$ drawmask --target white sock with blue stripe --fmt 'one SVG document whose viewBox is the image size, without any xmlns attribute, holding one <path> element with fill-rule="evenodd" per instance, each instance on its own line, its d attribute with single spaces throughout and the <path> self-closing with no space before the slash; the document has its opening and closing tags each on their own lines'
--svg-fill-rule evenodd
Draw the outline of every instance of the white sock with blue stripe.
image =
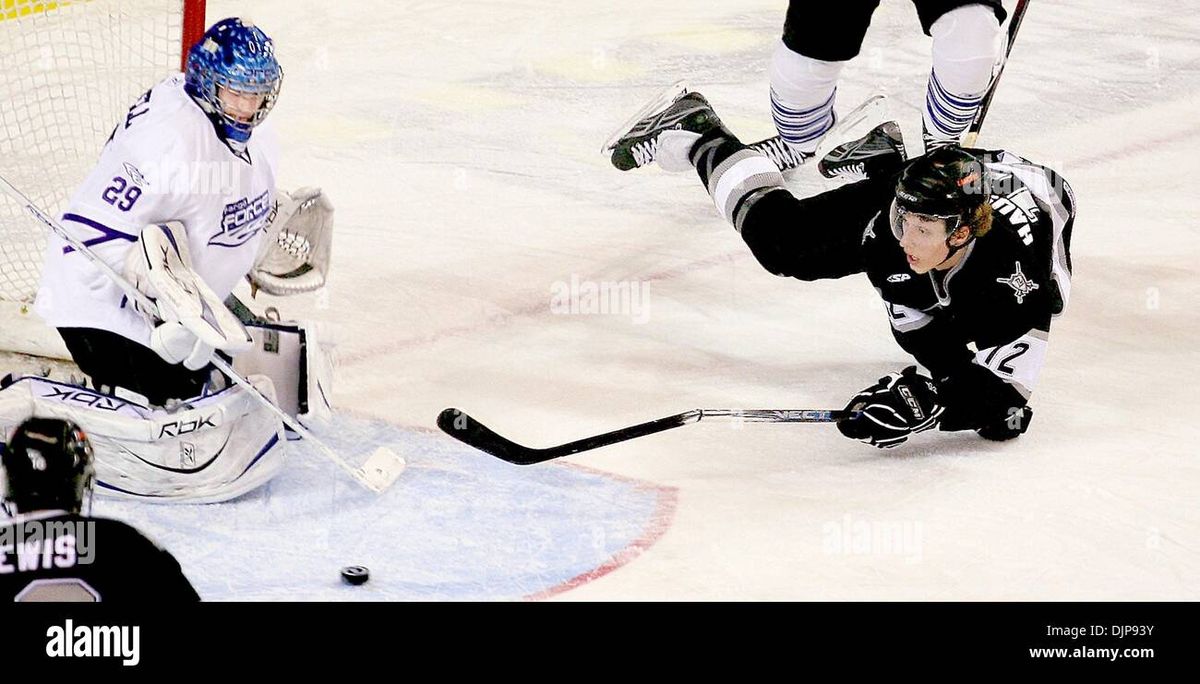
<svg viewBox="0 0 1200 684">
<path fill-rule="evenodd" d="M 1003 33 L 992 9 L 984 5 L 968 5 L 946 13 L 931 25 L 933 65 L 929 78 L 923 120 L 927 144 L 958 142 L 969 127 L 990 84 L 993 69 L 1003 48 Z"/>
<path fill-rule="evenodd" d="M 813 59 L 794 52 L 780 41 L 772 57 L 770 68 L 772 115 L 779 135 L 793 150 L 812 154 L 822 138 L 836 122 L 834 107 L 838 79 L 845 62 L 831 62 Z"/>
</svg>

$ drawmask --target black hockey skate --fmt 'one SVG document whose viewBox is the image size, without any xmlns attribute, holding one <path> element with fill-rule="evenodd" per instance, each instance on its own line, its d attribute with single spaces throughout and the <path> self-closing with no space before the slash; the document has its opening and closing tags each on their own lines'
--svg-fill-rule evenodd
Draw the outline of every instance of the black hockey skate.
<svg viewBox="0 0 1200 684">
<path fill-rule="evenodd" d="M 684 130 L 700 134 L 722 124 L 705 98 L 700 93 L 690 92 L 682 81 L 670 87 L 646 105 L 611 137 L 601 152 L 611 153 L 611 163 L 618 169 L 624 171 L 644 166 L 654 161 L 657 152 L 659 134 L 666 130 Z"/>
<path fill-rule="evenodd" d="M 942 137 L 935 136 L 929 132 L 927 125 L 923 120 L 922 125 L 922 138 L 924 145 L 925 155 L 938 148 L 954 145 L 961 145 L 963 136 L 960 135 L 958 139 L 949 139 Z"/>
<path fill-rule="evenodd" d="M 863 137 L 837 146 L 818 162 L 818 171 L 827 178 L 839 178 L 851 180 L 860 180 L 894 172 L 900 168 L 907 158 L 900 128 L 894 121 L 887 121 L 874 128 Z"/>
<path fill-rule="evenodd" d="M 768 157 L 782 172 L 793 170 L 803 165 L 812 158 L 815 154 L 792 149 L 782 138 L 774 137 L 748 145 L 753 149 Z"/>
</svg>

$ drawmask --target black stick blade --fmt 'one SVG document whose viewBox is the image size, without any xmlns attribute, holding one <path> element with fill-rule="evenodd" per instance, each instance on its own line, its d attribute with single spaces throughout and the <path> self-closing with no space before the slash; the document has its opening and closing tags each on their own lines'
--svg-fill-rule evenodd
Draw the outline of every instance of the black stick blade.
<svg viewBox="0 0 1200 684">
<path fill-rule="evenodd" d="M 519 465 L 530 465 L 554 458 L 554 454 L 546 455 L 545 450 L 531 449 L 517 444 L 493 431 L 461 410 L 454 408 L 446 408 L 438 415 L 437 424 L 442 431 L 461 442 L 507 462 Z"/>
<path fill-rule="evenodd" d="M 651 421 L 547 448 L 531 448 L 520 445 L 496 433 L 459 409 L 447 408 L 440 413 L 437 422 L 440 429 L 462 442 L 507 462 L 519 465 L 530 465 L 563 457 L 667 430 L 698 421 L 702 412 L 695 410 Z"/>
</svg>

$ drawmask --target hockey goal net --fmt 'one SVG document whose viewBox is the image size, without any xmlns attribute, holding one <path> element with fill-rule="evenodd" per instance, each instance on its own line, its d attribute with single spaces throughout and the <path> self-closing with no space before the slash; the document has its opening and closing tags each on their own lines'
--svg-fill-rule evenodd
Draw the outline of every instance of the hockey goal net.
<svg viewBox="0 0 1200 684">
<path fill-rule="evenodd" d="M 58 217 L 72 192 L 87 174 L 120 117 L 142 93 L 170 73 L 181 69 L 187 49 L 199 39 L 205 29 L 204 0 L 0 0 L 0 173 L 44 210 Z M 0 194 L 0 350 L 53 355 L 58 339 L 30 310 L 37 287 L 47 232 L 14 202 Z"/>
</svg>

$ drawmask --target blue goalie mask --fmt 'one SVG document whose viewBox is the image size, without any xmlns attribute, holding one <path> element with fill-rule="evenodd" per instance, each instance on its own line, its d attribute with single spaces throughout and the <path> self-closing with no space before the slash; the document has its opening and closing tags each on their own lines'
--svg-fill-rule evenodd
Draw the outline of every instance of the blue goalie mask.
<svg viewBox="0 0 1200 684">
<path fill-rule="evenodd" d="M 274 53 L 274 44 L 263 31 L 247 21 L 239 18 L 227 18 L 213 25 L 189 52 L 185 76 L 186 90 L 213 120 L 220 134 L 236 152 L 244 149 L 254 128 L 264 120 L 278 99 L 283 73 Z"/>
</svg>

